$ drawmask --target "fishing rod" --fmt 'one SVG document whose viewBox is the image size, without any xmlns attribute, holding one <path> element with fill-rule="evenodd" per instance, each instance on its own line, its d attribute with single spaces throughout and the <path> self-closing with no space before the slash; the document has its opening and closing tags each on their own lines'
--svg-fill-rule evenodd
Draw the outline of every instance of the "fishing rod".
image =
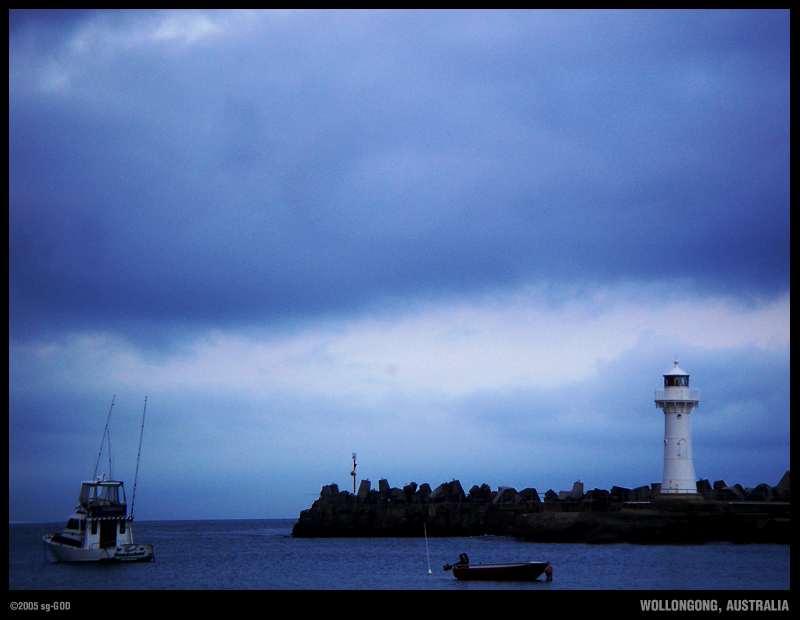
<svg viewBox="0 0 800 620">
<path fill-rule="evenodd" d="M 104 429 L 103 436 L 101 440 L 101 445 L 98 454 L 95 469 L 92 478 L 93 482 L 96 478 L 97 470 L 99 466 L 99 462 L 102 452 L 103 447 L 108 430 L 109 423 L 112 410 L 113 410 L 115 396 L 116 395 L 112 396 L 112 401 L 107 418 L 106 424 Z M 110 471 L 109 474 L 110 477 Z"/>
<path fill-rule="evenodd" d="M 138 477 L 139 462 L 141 453 L 142 439 L 145 420 L 146 405 L 147 401 L 147 397 L 145 397 L 141 428 L 140 433 L 140 437 L 135 475 L 131 507 L 130 516 L 131 520 L 133 520 L 134 514 L 135 497 L 136 493 L 136 488 Z"/>
</svg>

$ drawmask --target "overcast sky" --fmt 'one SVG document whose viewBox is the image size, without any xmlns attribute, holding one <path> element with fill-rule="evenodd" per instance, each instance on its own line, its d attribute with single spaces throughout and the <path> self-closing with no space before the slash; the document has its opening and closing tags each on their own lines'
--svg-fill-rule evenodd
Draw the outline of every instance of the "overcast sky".
<svg viewBox="0 0 800 620">
<path fill-rule="evenodd" d="M 253 518 L 297 517 L 331 481 L 352 490 L 351 453 L 358 453 L 358 478 L 387 479 L 392 487 L 416 482 L 568 489 L 580 478 L 586 489 L 649 485 L 662 480 L 664 420 L 652 399 L 676 356 L 701 398 L 692 420 L 697 477 L 743 484 L 776 483 L 789 467 L 790 269 L 790 20 L 788 11 L 384 11 L 9 10 L 9 520 L 64 520 L 75 505 L 80 481 L 91 478 L 112 396 L 112 471 L 132 489 L 144 397 L 148 399 L 136 503 L 138 519 Z"/>
</svg>

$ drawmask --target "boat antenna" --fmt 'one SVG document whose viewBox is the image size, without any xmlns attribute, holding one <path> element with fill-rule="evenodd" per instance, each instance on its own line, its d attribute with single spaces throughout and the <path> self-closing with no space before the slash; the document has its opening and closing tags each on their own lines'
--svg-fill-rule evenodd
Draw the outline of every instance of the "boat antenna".
<svg viewBox="0 0 800 620">
<path fill-rule="evenodd" d="M 103 445 L 105 441 L 105 438 L 108 432 L 108 428 L 111 414 L 114 404 L 115 396 L 116 395 L 112 396 L 112 401 L 107 418 L 106 424 L 104 430 L 100 448 L 97 458 L 94 472 L 92 478 L 93 482 L 96 478 L 97 472 L 99 465 L 99 461 L 102 453 Z"/>
<path fill-rule="evenodd" d="M 140 460 L 142 440 L 145 419 L 146 405 L 147 401 L 147 397 L 145 397 L 141 428 L 140 433 L 140 438 L 138 451 L 137 458 L 137 462 L 134 481 L 133 494 L 132 499 L 130 517 L 132 521 L 134 514 L 134 507 L 135 503 L 136 487 L 138 476 L 139 460 Z"/>
<path fill-rule="evenodd" d="M 114 480 L 112 470 L 111 444 L 110 441 L 110 429 L 108 429 L 107 434 L 108 456 L 108 474 L 110 480 Z"/>
</svg>

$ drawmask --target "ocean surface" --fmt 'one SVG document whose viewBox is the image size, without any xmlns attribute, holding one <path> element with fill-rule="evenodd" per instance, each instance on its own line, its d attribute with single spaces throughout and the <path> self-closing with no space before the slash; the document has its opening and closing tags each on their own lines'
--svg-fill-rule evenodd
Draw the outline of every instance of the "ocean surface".
<svg viewBox="0 0 800 620">
<path fill-rule="evenodd" d="M 41 537 L 46 532 L 60 531 L 64 524 L 9 524 L 9 590 L 304 590 L 427 590 L 514 589 L 539 591 L 562 590 L 788 590 L 790 586 L 790 547 L 786 545 L 738 545 L 726 543 L 677 546 L 558 544 L 531 543 L 508 537 L 430 538 L 416 538 L 299 539 L 290 537 L 294 519 L 271 520 L 165 521 L 135 522 L 136 541 L 154 543 L 155 562 L 106 565 L 56 563 L 45 550 Z M 468 553 L 473 563 L 543 560 L 553 563 L 553 582 L 543 578 L 531 583 L 459 582 L 441 568 L 446 563 L 456 563 L 460 553 Z"/>
</svg>

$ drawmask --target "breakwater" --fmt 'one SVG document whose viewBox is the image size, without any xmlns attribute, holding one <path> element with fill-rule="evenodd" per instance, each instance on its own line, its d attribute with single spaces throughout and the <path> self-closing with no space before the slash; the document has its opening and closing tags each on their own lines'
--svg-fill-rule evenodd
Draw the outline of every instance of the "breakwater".
<svg viewBox="0 0 800 620">
<path fill-rule="evenodd" d="M 570 491 L 538 493 L 535 488 L 517 489 L 504 486 L 492 491 L 486 484 L 473 486 L 467 494 L 458 479 L 431 489 L 430 485 L 412 483 L 402 488 L 391 488 L 386 480 L 380 480 L 377 491 L 364 479 L 356 494 L 339 490 L 336 484 L 323 486 L 319 497 L 310 508 L 302 511 L 291 533 L 297 537 L 366 537 L 442 536 L 508 535 L 539 542 L 578 542 L 601 543 L 626 542 L 650 544 L 726 541 L 744 543 L 789 543 L 790 503 L 788 470 L 775 488 L 764 483 L 750 489 L 717 481 L 713 485 L 704 479 L 697 483 L 697 494 L 680 498 L 662 495 L 659 484 L 632 489 L 617 487 L 584 491 L 583 484 L 577 481 Z"/>
</svg>

